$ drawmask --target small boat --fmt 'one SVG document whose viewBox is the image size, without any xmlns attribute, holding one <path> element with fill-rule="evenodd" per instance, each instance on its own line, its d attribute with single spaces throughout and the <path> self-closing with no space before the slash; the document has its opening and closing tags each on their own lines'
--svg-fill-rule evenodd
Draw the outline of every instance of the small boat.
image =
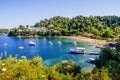
<svg viewBox="0 0 120 80">
<path fill-rule="evenodd" d="M 62 45 L 62 42 L 60 41 L 56 42 L 60 45 Z"/>
<path fill-rule="evenodd" d="M 25 48 L 22 46 L 17 47 L 21 50 L 23 50 Z"/>
<path fill-rule="evenodd" d="M 96 46 L 96 44 L 89 44 L 89 46 Z"/>
<path fill-rule="evenodd" d="M 53 44 L 50 40 L 49 43 L 48 41 L 49 45 L 53 45 Z"/>
<path fill-rule="evenodd" d="M 7 46 L 9 45 L 6 43 L 2 45 Z"/>
<path fill-rule="evenodd" d="M 73 42 L 74 46 L 77 46 L 77 42 L 75 41 Z"/>
<path fill-rule="evenodd" d="M 7 34 L 2 34 L 2 36 L 7 36 Z"/>
<path fill-rule="evenodd" d="M 86 52 L 85 48 L 81 47 L 74 47 L 76 48 L 71 48 L 70 51 L 72 53 L 81 54 L 85 54 Z"/>
<path fill-rule="evenodd" d="M 96 48 L 103 48 L 103 46 L 96 45 Z"/>
<path fill-rule="evenodd" d="M 35 46 L 37 44 L 35 42 L 31 41 L 29 41 L 29 45 L 31 46 Z"/>
<path fill-rule="evenodd" d="M 25 59 L 27 57 L 25 56 L 21 56 L 22 59 Z"/>
<path fill-rule="evenodd" d="M 90 61 L 88 62 L 93 63 L 95 62 L 95 59 L 94 58 L 90 58 Z"/>
</svg>

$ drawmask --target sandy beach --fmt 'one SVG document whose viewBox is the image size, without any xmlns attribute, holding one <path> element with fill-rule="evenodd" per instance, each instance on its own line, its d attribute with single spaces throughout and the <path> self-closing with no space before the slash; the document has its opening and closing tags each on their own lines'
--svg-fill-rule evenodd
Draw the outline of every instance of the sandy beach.
<svg viewBox="0 0 120 80">
<path fill-rule="evenodd" d="M 100 45 L 98 46 L 103 46 L 107 43 L 106 40 L 99 40 L 86 37 L 78 36 L 64 36 L 64 37 L 76 40 L 81 41 L 87 42 L 93 44 Z"/>
</svg>

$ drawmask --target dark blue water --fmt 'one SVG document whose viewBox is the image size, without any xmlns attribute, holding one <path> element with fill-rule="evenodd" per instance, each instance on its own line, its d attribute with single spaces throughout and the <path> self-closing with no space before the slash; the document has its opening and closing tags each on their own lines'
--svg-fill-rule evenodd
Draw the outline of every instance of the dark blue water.
<svg viewBox="0 0 120 80">
<path fill-rule="evenodd" d="M 84 54 L 86 55 L 80 54 L 69 54 L 69 49 L 73 47 L 74 47 L 73 40 L 65 38 L 55 37 L 57 38 L 53 37 L 45 37 L 35 38 L 37 39 L 33 38 L 25 38 L 19 39 L 21 38 L 15 38 L 3 36 L 0 36 L 0 53 L 3 54 L 3 58 L 5 58 L 9 56 L 10 55 L 14 56 L 13 57 L 17 54 L 19 59 L 22 57 L 20 56 L 25 56 L 29 59 L 31 59 L 35 57 L 35 56 L 39 56 L 42 57 L 43 61 L 43 65 L 51 66 L 64 60 L 72 60 L 79 64 L 80 64 L 81 67 L 86 67 L 90 65 L 92 65 L 92 64 L 85 62 L 88 61 L 90 57 L 94 57 L 93 58 L 97 57 L 96 55 L 92 55 Z M 91 51 L 96 51 L 100 49 L 91 46 L 90 47 L 88 43 L 82 42 L 78 41 L 80 42 L 77 42 L 79 47 L 85 47 L 87 51 L 87 53 Z M 36 46 L 29 46 L 29 41 L 33 40 L 36 44 Z M 18 46 L 23 46 L 24 48 L 23 50 L 19 50 Z M 58 45 L 57 41 L 61 41 L 62 43 L 62 45 Z M 54 44 L 53 45 L 49 45 L 49 41 L 50 41 Z M 5 47 L 3 44 L 6 43 L 9 45 Z M 8 54 L 4 55 L 4 53 L 5 52 Z"/>
</svg>

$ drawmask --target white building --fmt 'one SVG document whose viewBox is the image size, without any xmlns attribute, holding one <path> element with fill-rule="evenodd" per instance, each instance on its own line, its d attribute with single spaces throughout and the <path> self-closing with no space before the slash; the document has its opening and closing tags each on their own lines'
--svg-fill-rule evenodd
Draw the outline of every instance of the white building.
<svg viewBox="0 0 120 80">
<path fill-rule="evenodd" d="M 36 31 L 39 32 L 37 31 L 46 32 L 47 30 L 47 28 L 45 27 L 30 27 L 29 30 L 32 31 Z"/>
</svg>

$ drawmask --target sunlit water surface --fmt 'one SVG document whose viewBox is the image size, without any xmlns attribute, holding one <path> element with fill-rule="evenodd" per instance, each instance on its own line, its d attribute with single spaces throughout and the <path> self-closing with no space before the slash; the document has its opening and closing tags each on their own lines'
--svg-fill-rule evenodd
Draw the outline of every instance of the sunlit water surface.
<svg viewBox="0 0 120 80">
<path fill-rule="evenodd" d="M 86 68 L 91 66 L 95 66 L 92 64 L 88 63 L 89 59 L 90 57 L 95 58 L 99 56 L 97 55 L 90 55 L 86 54 L 89 53 L 91 51 L 98 51 L 99 49 L 100 48 L 96 48 L 92 46 L 89 46 L 89 44 L 81 41 L 77 42 L 77 46 L 83 47 L 86 48 L 87 53 L 83 55 L 84 54 L 68 54 L 70 53 L 69 49 L 75 47 L 74 40 L 69 39 L 65 38 L 57 37 L 45 37 L 35 38 L 37 39 L 33 38 L 17 38 L 2 36 L 0 36 L 0 52 L 3 56 L 3 59 L 7 58 L 10 55 L 14 56 L 13 57 L 17 55 L 19 60 L 22 57 L 20 56 L 25 56 L 29 59 L 31 59 L 35 57 L 35 56 L 39 56 L 42 57 L 43 61 L 43 65 L 52 66 L 55 64 L 60 62 L 64 60 L 72 60 L 74 61 L 82 67 Z M 29 46 L 29 41 L 32 41 L 36 43 L 36 45 L 34 46 Z M 22 51 L 21 49 L 20 51 L 19 46 L 23 46 L 24 48 Z M 9 45 L 7 46 L 3 45 L 6 43 Z M 52 42 L 52 45 L 49 44 L 49 42 Z M 62 43 L 63 44 L 59 44 L 58 41 Z M 4 54 L 5 53 L 7 54 Z"/>
</svg>

